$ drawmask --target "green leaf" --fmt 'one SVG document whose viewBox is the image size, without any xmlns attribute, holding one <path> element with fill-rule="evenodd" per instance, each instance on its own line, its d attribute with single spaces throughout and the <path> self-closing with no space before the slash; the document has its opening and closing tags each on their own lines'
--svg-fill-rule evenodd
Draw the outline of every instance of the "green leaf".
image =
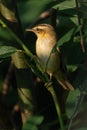
<svg viewBox="0 0 87 130">
<path fill-rule="evenodd" d="M 17 50 L 15 47 L 7 46 L 0 46 L 0 58 L 5 58 L 11 56 L 11 54 L 15 53 Z"/>
<path fill-rule="evenodd" d="M 69 119 L 70 118 L 71 118 L 75 111 L 75 107 L 78 100 L 78 98 L 80 95 L 80 91 L 78 89 L 74 91 L 70 91 L 67 99 L 66 109 L 66 113 Z"/>
<path fill-rule="evenodd" d="M 57 44 L 57 46 L 61 46 L 65 43 L 69 42 L 71 40 L 72 36 L 76 34 L 76 33 L 80 31 L 81 27 L 81 26 L 76 27 L 78 28 L 73 28 L 66 33 L 65 35 L 60 38 Z"/>
<path fill-rule="evenodd" d="M 70 42 L 71 37 L 72 37 L 75 30 L 75 28 L 72 29 L 65 34 L 62 38 L 60 38 L 57 44 L 57 46 L 62 46 L 63 44 L 68 42 L 69 40 Z"/>
<path fill-rule="evenodd" d="M 27 122 L 32 124 L 39 125 L 41 124 L 44 118 L 42 117 L 44 116 L 33 116 L 27 120 Z"/>
<path fill-rule="evenodd" d="M 73 72 L 77 70 L 78 66 L 76 65 L 67 65 L 67 69 L 69 72 Z"/>
<path fill-rule="evenodd" d="M 23 126 L 23 130 L 38 130 L 37 126 L 36 125 L 28 124 L 27 122 L 27 124 Z"/>
<path fill-rule="evenodd" d="M 63 0 L 63 2 L 62 2 L 56 6 L 59 7 L 60 10 L 64 9 L 68 8 L 66 9 L 70 8 L 75 7 L 75 2 L 72 0 Z"/>
<path fill-rule="evenodd" d="M 39 126 L 42 122 L 44 118 L 42 117 L 44 116 L 31 116 L 33 117 L 29 117 L 23 127 L 23 130 L 38 130 L 38 124 Z"/>
</svg>

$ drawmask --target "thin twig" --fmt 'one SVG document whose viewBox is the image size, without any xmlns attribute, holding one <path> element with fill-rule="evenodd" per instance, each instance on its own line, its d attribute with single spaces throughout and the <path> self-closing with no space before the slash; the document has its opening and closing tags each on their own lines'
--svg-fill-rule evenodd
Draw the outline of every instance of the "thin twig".
<svg viewBox="0 0 87 130">
<path fill-rule="evenodd" d="M 51 26 L 52 24 L 55 28 L 56 22 L 55 24 L 56 18 L 56 9 L 50 8 L 52 9 L 47 10 L 40 14 L 40 16 L 28 27 L 31 28 L 43 20 L 48 19 L 46 18 L 50 18 L 51 22 Z"/>
<path fill-rule="evenodd" d="M 9 87 L 9 86 L 11 82 L 12 75 L 14 66 L 13 65 L 12 60 L 8 69 L 8 71 L 3 84 L 2 90 L 2 94 L 7 94 Z"/>
<path fill-rule="evenodd" d="M 64 125 L 61 111 L 57 97 L 53 87 L 49 82 L 47 85 L 46 83 L 46 87 L 49 92 L 50 92 L 54 102 L 57 114 L 58 117 L 61 130 L 64 130 Z"/>
<path fill-rule="evenodd" d="M 50 14 L 51 25 L 56 29 L 56 22 L 57 14 L 57 10 L 55 9 L 50 9 L 52 10 Z"/>
<path fill-rule="evenodd" d="M 80 33 L 81 43 L 80 41 L 81 45 L 83 54 L 84 53 L 85 53 L 86 50 L 85 49 L 84 41 L 82 31 L 80 28 Z M 79 11 L 79 7 L 78 0 L 75 0 L 77 12 L 78 22 L 79 25 L 81 25 L 81 21 Z"/>
</svg>

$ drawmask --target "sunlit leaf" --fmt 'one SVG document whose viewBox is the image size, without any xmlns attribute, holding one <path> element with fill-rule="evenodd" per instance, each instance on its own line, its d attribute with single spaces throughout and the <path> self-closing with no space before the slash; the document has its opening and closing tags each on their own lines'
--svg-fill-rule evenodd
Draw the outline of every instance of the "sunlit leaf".
<svg viewBox="0 0 87 130">
<path fill-rule="evenodd" d="M 5 6 L 6 5 L 2 3 L 4 2 L 0 3 L 0 10 L 2 15 L 8 20 L 12 22 L 17 22 L 17 20 L 15 16 L 15 13 L 13 12 L 14 11 Z"/>
</svg>

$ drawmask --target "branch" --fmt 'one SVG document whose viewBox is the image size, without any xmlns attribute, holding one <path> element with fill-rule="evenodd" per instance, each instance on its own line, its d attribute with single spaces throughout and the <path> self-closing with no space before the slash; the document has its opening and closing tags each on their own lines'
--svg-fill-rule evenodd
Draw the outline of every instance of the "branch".
<svg viewBox="0 0 87 130">
<path fill-rule="evenodd" d="M 80 44 L 81 42 L 82 51 L 85 55 L 86 50 L 85 49 L 84 41 L 82 31 L 80 28 L 80 36 L 81 40 Z M 79 25 L 81 25 L 81 21 L 79 11 L 79 7 L 78 0 L 75 0 L 77 12 L 78 22 Z"/>
<path fill-rule="evenodd" d="M 41 13 L 39 17 L 28 27 L 31 28 L 40 22 L 48 18 L 50 18 L 51 22 L 51 25 L 53 25 L 55 29 L 56 23 L 56 13 L 57 13 L 56 9 L 51 8 L 51 9 L 48 10 L 43 12 L 44 13 Z"/>
<path fill-rule="evenodd" d="M 13 62 L 12 64 L 12 60 L 8 69 L 8 71 L 3 84 L 2 90 L 2 94 L 7 94 L 8 92 L 9 87 L 11 82 L 13 72 L 14 68 L 13 70 L 14 67 Z"/>
</svg>

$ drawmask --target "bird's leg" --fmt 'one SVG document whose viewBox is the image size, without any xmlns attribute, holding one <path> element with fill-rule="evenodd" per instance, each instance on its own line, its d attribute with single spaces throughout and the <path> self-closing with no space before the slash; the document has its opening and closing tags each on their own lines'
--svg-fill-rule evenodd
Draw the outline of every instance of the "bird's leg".
<svg viewBox="0 0 87 130">
<path fill-rule="evenodd" d="M 52 80 L 51 82 L 52 78 L 52 75 L 53 77 L 52 73 L 49 73 L 50 79 L 49 81 L 45 83 L 45 85 L 47 89 L 52 85 Z"/>
<path fill-rule="evenodd" d="M 52 80 L 53 74 L 51 73 L 48 75 L 50 76 L 50 80 Z"/>
<path fill-rule="evenodd" d="M 57 48 L 56 48 L 59 53 L 60 53 L 60 50 L 58 46 Z"/>
</svg>

